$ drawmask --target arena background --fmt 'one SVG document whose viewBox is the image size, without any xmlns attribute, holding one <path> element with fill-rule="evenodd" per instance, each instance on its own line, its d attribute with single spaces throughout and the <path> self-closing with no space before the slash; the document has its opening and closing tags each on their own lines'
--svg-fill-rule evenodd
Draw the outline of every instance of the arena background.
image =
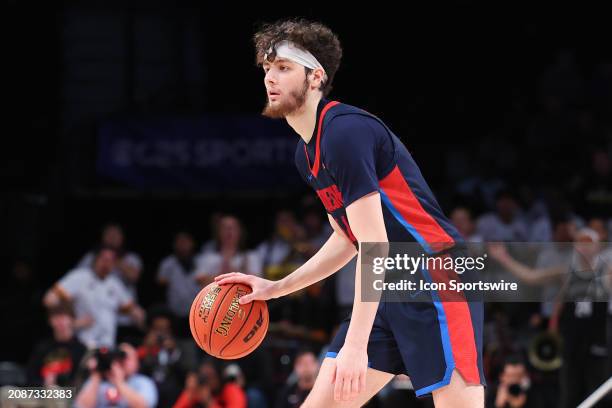
<svg viewBox="0 0 612 408">
<path fill-rule="evenodd" d="M 220 163 L 198 180 L 188 177 L 189 167 L 167 177 L 162 171 L 146 182 L 116 172 L 104 157 L 105 127 L 132 121 L 153 134 L 164 124 L 204 120 L 231 124 L 247 138 L 267 136 L 251 132 L 265 101 L 262 73 L 255 65 L 251 38 L 259 23 L 299 16 L 324 22 L 338 34 L 345 53 L 330 97 L 368 110 L 385 120 L 410 150 L 446 212 L 466 204 L 477 216 L 493 209 L 491 189 L 513 189 L 524 208 L 534 196 L 550 201 L 565 199 L 583 220 L 598 216 L 610 221 L 610 202 L 591 203 L 584 194 L 595 180 L 612 192 L 609 159 L 612 147 L 612 56 L 606 12 L 576 5 L 565 8 L 555 3 L 535 5 L 495 5 L 466 1 L 449 4 L 396 6 L 322 3 L 307 5 L 259 2 L 246 5 L 188 1 L 67 1 L 55 6 L 25 1 L 8 1 L 3 4 L 4 101 L 0 217 L 0 243 L 5 282 L 2 286 L 3 336 L 0 360 L 25 364 L 36 341 L 50 333 L 41 301 L 44 291 L 70 270 L 97 241 L 103 224 L 116 221 L 124 227 L 128 248 L 140 254 L 145 264 L 138 288 L 139 301 L 145 308 L 163 299 L 164 290 L 154 283 L 159 261 L 171 252 L 173 235 L 181 227 L 192 231 L 199 245 L 211 237 L 210 218 L 214 212 L 228 212 L 239 216 L 247 233 L 247 247 L 253 248 L 272 234 L 275 212 L 286 207 L 299 213 L 302 197 L 312 195 L 289 165 L 282 177 L 247 183 L 241 180 L 251 170 Z M 170 130 L 180 137 L 198 138 L 197 126 Z M 593 165 L 596 156 L 608 158 L 608 174 L 598 174 Z M 298 139 L 280 120 L 270 128 Z"/>
</svg>

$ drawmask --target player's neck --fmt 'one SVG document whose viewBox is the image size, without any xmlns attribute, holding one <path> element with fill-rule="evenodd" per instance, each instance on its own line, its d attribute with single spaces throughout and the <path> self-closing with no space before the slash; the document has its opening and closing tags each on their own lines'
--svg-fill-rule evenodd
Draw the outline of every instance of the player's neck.
<svg viewBox="0 0 612 408">
<path fill-rule="evenodd" d="M 306 100 L 303 106 L 296 112 L 285 117 L 289 125 L 293 128 L 296 133 L 298 133 L 305 143 L 309 143 L 316 125 L 316 121 L 317 109 L 322 96 L 321 92 L 309 92 Z"/>
</svg>

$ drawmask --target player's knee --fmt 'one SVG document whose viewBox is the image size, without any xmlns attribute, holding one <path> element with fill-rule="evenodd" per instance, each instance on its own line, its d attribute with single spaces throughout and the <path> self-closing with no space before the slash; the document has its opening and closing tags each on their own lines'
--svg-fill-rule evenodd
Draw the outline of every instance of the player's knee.
<svg viewBox="0 0 612 408">
<path fill-rule="evenodd" d="M 434 401 L 436 408 L 444 408 L 448 407 L 457 408 L 484 408 L 484 387 L 480 384 L 470 384 L 466 383 L 460 373 L 456 370 L 454 370 L 449 384 L 433 392 Z"/>
</svg>

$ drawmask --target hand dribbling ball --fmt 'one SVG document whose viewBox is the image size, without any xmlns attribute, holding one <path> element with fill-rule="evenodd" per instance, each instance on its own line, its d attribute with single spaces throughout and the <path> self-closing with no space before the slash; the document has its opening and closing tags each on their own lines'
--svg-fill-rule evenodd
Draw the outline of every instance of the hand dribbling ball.
<svg viewBox="0 0 612 408">
<path fill-rule="evenodd" d="M 239 304 L 238 299 L 252 291 L 249 286 L 239 283 L 228 284 L 220 286 L 215 281 L 201 290 L 192 303 L 189 316 L 190 328 L 193 337 L 198 346 L 212 356 L 223 359 L 236 359 L 248 355 L 260 345 L 264 338 L 268 328 L 269 322 L 268 308 L 266 302 L 262 300 L 256 300 L 243 305 Z"/>
</svg>

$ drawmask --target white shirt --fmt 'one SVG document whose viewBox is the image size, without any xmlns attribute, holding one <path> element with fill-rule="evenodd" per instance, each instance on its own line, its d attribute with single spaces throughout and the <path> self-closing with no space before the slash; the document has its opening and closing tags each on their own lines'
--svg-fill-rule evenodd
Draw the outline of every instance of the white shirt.
<svg viewBox="0 0 612 408">
<path fill-rule="evenodd" d="M 169 309 L 176 315 L 182 317 L 188 316 L 191 305 L 193 301 L 200 289 L 194 277 L 194 271 L 187 271 L 182 266 L 175 255 L 170 255 L 161 261 L 158 271 L 158 278 L 162 278 L 167 281 L 167 301 Z"/>
<path fill-rule="evenodd" d="M 125 280 L 120 269 L 116 266 L 111 273 L 120 279 L 136 303 L 138 301 L 137 288 L 136 284 Z M 142 259 L 135 253 L 131 252 L 127 252 L 119 259 L 130 266 L 139 270 L 142 270 Z M 77 267 L 92 267 L 95 259 L 95 255 L 93 251 L 90 251 L 83 256 L 79 262 Z M 126 315 L 120 315 L 118 319 L 119 326 L 131 326 L 133 322 L 130 316 Z"/>
<path fill-rule="evenodd" d="M 89 315 L 95 320 L 91 326 L 79 330 L 76 337 L 88 347 L 92 348 L 104 346 L 111 347 L 115 346 L 117 321 L 120 308 L 133 302 L 132 298 L 121 281 L 115 275 L 109 275 L 104 279 L 100 279 L 91 268 L 78 268 L 71 271 L 58 282 L 58 286 L 74 301 L 75 312 L 77 319 Z"/>
<path fill-rule="evenodd" d="M 258 254 L 252 251 L 239 252 L 231 258 L 230 263 L 231 271 L 246 273 L 251 275 L 260 276 L 262 275 L 262 263 Z M 212 277 L 219 275 L 221 271 L 223 259 L 220 253 L 216 252 L 211 252 L 198 256 L 195 261 L 196 265 L 195 277 L 207 276 Z"/>
<path fill-rule="evenodd" d="M 256 249 L 261 260 L 265 267 L 281 264 L 289 255 L 292 249 L 291 245 L 287 241 L 277 238 L 273 238 L 260 244 Z"/>
</svg>

